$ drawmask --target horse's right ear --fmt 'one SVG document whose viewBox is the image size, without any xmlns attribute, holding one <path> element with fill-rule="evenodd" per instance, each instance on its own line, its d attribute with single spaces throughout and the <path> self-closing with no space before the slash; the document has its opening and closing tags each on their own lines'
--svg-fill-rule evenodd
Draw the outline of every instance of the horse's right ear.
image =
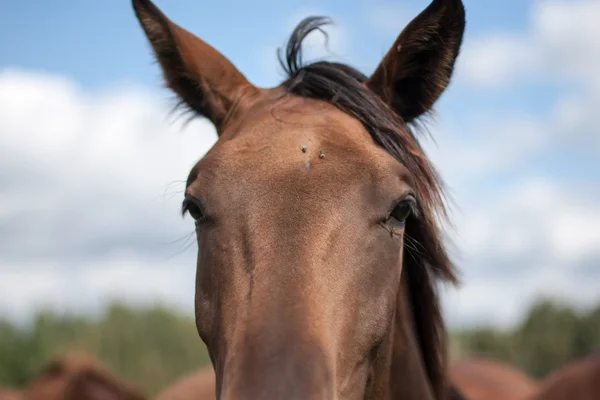
<svg viewBox="0 0 600 400">
<path fill-rule="evenodd" d="M 137 17 L 147 37 L 162 68 L 167 86 L 173 90 L 185 104 L 197 113 L 206 117 L 213 122 L 219 134 L 223 131 L 228 117 L 240 106 L 247 100 L 258 94 L 260 90 L 251 84 L 247 80 L 228 59 L 212 47 L 194 35 L 170 21 L 150 0 L 133 0 L 133 6 Z"/>
</svg>

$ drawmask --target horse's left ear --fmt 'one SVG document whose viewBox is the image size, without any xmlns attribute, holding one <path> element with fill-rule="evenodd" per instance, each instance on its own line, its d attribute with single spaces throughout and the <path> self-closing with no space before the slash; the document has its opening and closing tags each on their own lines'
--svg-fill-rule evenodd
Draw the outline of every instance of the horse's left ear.
<svg viewBox="0 0 600 400">
<path fill-rule="evenodd" d="M 369 80 L 365 84 L 375 92 L 407 123 L 429 111 L 448 85 L 461 47 L 465 25 L 465 10 L 461 0 L 433 0 L 433 2 L 404 29 Z"/>
</svg>

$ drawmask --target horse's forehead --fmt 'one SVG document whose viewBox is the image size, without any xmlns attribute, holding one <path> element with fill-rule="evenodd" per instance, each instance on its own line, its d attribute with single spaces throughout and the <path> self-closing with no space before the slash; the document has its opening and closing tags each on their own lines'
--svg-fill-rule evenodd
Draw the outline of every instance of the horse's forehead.
<svg viewBox="0 0 600 400">
<path fill-rule="evenodd" d="M 285 144 L 292 144 L 290 137 L 303 138 L 316 140 L 323 139 L 328 139 L 331 143 L 352 141 L 356 146 L 366 146 L 374 142 L 362 123 L 352 116 L 326 101 L 289 95 L 282 98 L 278 90 L 270 91 L 243 115 L 239 116 L 232 124 L 233 128 L 224 135 L 224 139 L 237 138 L 244 138 L 249 141 Z"/>
<path fill-rule="evenodd" d="M 377 145 L 361 122 L 326 102 L 311 99 L 293 98 L 280 104 L 259 108 L 239 122 L 237 129 L 218 143 L 197 167 L 202 168 L 202 164 L 211 164 L 211 168 L 218 166 L 233 169 L 235 173 L 251 175 L 260 171 L 264 174 L 276 173 L 290 169 L 295 170 L 299 168 L 308 171 L 317 166 L 317 162 L 328 166 L 330 172 L 368 167 L 373 169 L 389 167 L 391 157 Z"/>
</svg>

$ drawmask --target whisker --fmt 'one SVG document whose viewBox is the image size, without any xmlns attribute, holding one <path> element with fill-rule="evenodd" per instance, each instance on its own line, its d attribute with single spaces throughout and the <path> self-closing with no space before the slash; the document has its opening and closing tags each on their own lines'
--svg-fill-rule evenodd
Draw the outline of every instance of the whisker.
<svg viewBox="0 0 600 400">
<path fill-rule="evenodd" d="M 186 235 L 172 242 L 171 244 L 174 244 L 178 242 L 182 242 L 177 251 L 166 257 L 167 261 L 185 252 L 195 243 L 196 243 L 195 236 L 195 231 L 192 231 Z"/>
</svg>

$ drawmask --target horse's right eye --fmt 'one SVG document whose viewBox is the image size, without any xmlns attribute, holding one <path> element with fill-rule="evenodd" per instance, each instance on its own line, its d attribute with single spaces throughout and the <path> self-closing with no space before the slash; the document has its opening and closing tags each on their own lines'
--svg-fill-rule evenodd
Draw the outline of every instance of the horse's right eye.
<svg viewBox="0 0 600 400">
<path fill-rule="evenodd" d="M 201 204 L 195 199 L 191 198 L 187 198 L 183 201 L 182 208 L 182 215 L 184 215 L 187 211 L 197 223 L 203 220 L 205 217 Z"/>
</svg>

